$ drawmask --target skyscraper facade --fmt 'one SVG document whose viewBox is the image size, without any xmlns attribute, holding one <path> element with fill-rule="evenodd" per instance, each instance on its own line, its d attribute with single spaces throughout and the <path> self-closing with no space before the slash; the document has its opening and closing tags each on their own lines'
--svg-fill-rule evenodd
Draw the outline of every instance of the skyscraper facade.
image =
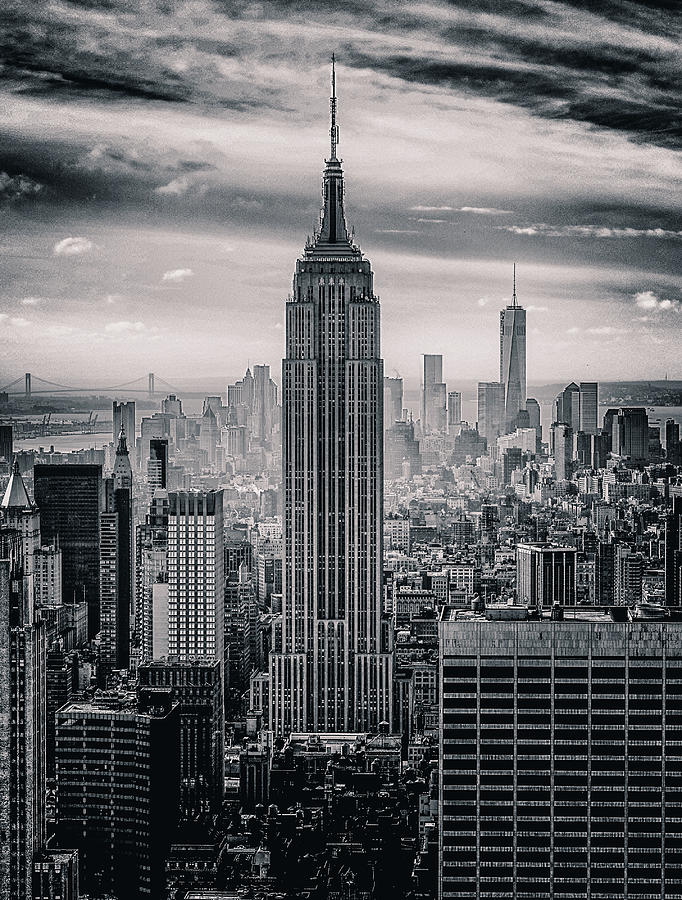
<svg viewBox="0 0 682 900">
<path fill-rule="evenodd" d="M 403 379 L 399 377 L 384 377 L 384 423 L 385 429 L 389 429 L 397 422 L 402 421 L 403 415 Z"/>
<path fill-rule="evenodd" d="M 648 429 L 648 416 L 645 407 L 637 408 L 619 408 L 617 415 L 613 420 L 612 431 L 612 453 L 629 459 L 634 463 L 643 463 L 647 461 L 648 457 L 649 434 Z"/>
<path fill-rule="evenodd" d="M 615 621 L 600 609 L 578 608 L 563 622 L 546 617 L 529 619 L 526 610 L 512 607 L 506 610 L 507 621 L 494 621 L 491 614 L 476 617 L 445 608 L 440 628 L 442 703 L 441 710 L 439 861 L 439 897 L 443 900 L 486 900 L 490 898 L 565 900 L 578 898 L 679 897 L 682 893 L 680 858 L 680 823 L 682 819 L 680 708 L 682 625 L 674 621 Z"/>
<path fill-rule="evenodd" d="M 526 310 L 517 304 L 515 275 L 514 269 L 514 284 L 512 304 L 500 311 L 500 382 L 504 385 L 505 400 L 504 429 L 508 431 L 514 430 L 516 417 L 521 409 L 525 408 L 526 402 Z"/>
<path fill-rule="evenodd" d="M 223 661 L 224 610 L 223 491 L 204 492 L 170 492 L 168 496 L 168 540 L 167 561 L 168 583 L 168 654 L 183 659 L 201 657 Z"/>
<path fill-rule="evenodd" d="M 446 411 L 447 397 L 446 385 L 443 381 L 442 374 L 443 360 L 442 355 L 425 354 L 423 360 L 422 402 L 421 409 L 421 426 L 424 433 L 445 431 L 447 419 Z"/>
<path fill-rule="evenodd" d="M 319 227 L 297 262 L 292 291 L 286 306 L 286 357 L 283 361 L 283 525 L 284 555 L 282 619 L 270 658 L 272 728 L 277 732 L 367 730 L 390 718 L 392 682 L 388 637 L 382 621 L 383 422 L 383 362 L 380 355 L 380 309 L 374 290 L 371 266 L 353 240 L 345 221 L 343 172 L 337 154 L 336 94 L 332 69 L 331 152 L 323 173 L 323 207 Z"/>
<path fill-rule="evenodd" d="M 101 662 L 103 676 L 113 668 L 127 669 L 130 662 L 130 628 L 133 605 L 134 566 L 132 473 L 128 453 L 125 431 L 123 426 L 118 439 L 113 476 L 107 479 L 104 487 L 105 507 L 101 515 L 100 552 L 100 588 Z"/>
<path fill-rule="evenodd" d="M 40 512 L 40 530 L 42 544 L 58 543 L 61 550 L 63 563 L 62 578 L 63 601 L 67 604 L 86 602 L 88 610 L 88 637 L 92 638 L 98 633 L 100 625 L 99 607 L 100 601 L 100 519 L 103 495 L 101 466 L 81 464 L 35 464 L 34 469 L 34 497 Z"/>
<path fill-rule="evenodd" d="M 598 382 L 580 382 L 580 431 L 593 435 L 597 433 L 598 429 Z"/>
<path fill-rule="evenodd" d="M 504 385 L 499 382 L 480 382 L 478 386 L 478 429 L 481 436 L 485 437 L 489 446 L 493 445 L 498 436 L 502 433 L 504 422 L 505 409 L 504 396 Z"/>
<path fill-rule="evenodd" d="M 114 444 L 118 443 L 120 432 L 123 429 L 130 447 L 134 450 L 136 431 L 136 404 L 134 400 L 126 401 L 118 401 L 114 400 L 112 406 L 113 440 Z"/>
<path fill-rule="evenodd" d="M 448 404 L 447 417 L 448 429 L 461 423 L 462 419 L 462 397 L 461 392 L 455 391 L 450 391 L 447 396 L 448 398 Z"/>
<path fill-rule="evenodd" d="M 0 723 L 0 897 L 16 900 L 32 900 L 33 853 L 43 847 L 45 836 L 45 722 L 45 650 L 44 623 L 35 616 L 30 580 L 25 571 L 21 532 L 0 527 Z"/>
</svg>

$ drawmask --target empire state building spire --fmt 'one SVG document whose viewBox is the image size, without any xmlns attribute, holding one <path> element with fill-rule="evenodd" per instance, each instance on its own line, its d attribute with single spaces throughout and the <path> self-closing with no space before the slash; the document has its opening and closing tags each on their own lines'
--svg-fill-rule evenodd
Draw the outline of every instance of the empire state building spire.
<svg viewBox="0 0 682 900">
<path fill-rule="evenodd" d="M 333 54 L 331 74 L 330 119 L 330 156 L 325 162 L 323 177 L 323 203 L 319 225 L 311 245 L 306 248 L 307 252 L 321 252 L 325 255 L 338 253 L 359 252 L 353 243 L 346 223 L 344 211 L 344 191 L 343 172 L 337 154 L 339 135 L 339 127 L 337 123 L 337 108 L 335 58 Z"/>
</svg>

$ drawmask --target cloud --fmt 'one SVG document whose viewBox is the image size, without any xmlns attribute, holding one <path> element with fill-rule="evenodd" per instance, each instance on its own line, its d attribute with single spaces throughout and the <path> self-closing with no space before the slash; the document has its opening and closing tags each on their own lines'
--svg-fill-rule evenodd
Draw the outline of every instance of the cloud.
<svg viewBox="0 0 682 900">
<path fill-rule="evenodd" d="M 375 233 L 380 234 L 408 234 L 412 235 L 419 234 L 419 230 L 415 229 L 397 229 L 384 228 L 380 229 L 375 229 Z"/>
<path fill-rule="evenodd" d="M 485 296 L 480 298 L 477 301 L 477 305 L 480 307 L 485 307 L 489 302 L 489 298 Z"/>
<path fill-rule="evenodd" d="M 410 211 L 421 212 L 453 212 L 458 211 L 456 207 L 449 206 L 445 205 L 436 206 L 422 205 L 418 205 L 410 207 Z"/>
<path fill-rule="evenodd" d="M 491 207 L 477 207 L 461 206 L 458 211 L 472 214 L 481 215 L 507 215 L 512 214 L 512 210 L 508 210 Z"/>
<path fill-rule="evenodd" d="M 547 306 L 535 305 L 529 305 L 525 307 L 528 312 L 546 312 L 550 310 Z"/>
<path fill-rule="evenodd" d="M 188 268 L 181 268 L 164 272 L 162 278 L 162 282 L 176 283 L 180 283 L 194 275 L 193 269 Z"/>
<path fill-rule="evenodd" d="M 53 255 L 58 256 L 72 256 L 81 255 L 91 251 L 95 246 L 89 239 L 81 237 L 67 237 L 55 244 L 53 250 Z"/>
<path fill-rule="evenodd" d="M 623 238 L 656 238 L 673 240 L 682 238 L 682 231 L 671 230 L 658 227 L 650 228 L 614 227 L 590 225 L 554 225 L 543 223 L 539 223 L 528 226 L 498 226 L 511 233 L 523 236 L 538 236 L 555 237 L 616 239 Z"/>
<path fill-rule="evenodd" d="M 13 202 L 37 195 L 43 190 L 43 185 L 25 175 L 10 176 L 6 171 L 0 171 L 0 203 L 5 202 Z"/>
<path fill-rule="evenodd" d="M 20 300 L 21 305 L 28 306 L 36 306 L 41 304 L 45 302 L 45 298 L 36 296 L 27 296 Z"/>
<path fill-rule="evenodd" d="M 121 321 L 111 322 L 106 324 L 104 329 L 107 334 L 116 335 L 126 335 L 139 334 L 147 330 L 144 323 L 140 321 L 133 322 L 131 321 L 123 320 Z"/>
<path fill-rule="evenodd" d="M 22 317 L 12 317 L 5 313 L 0 313 L 0 324 L 9 325 L 13 327 L 22 328 L 28 327 L 31 323 L 26 319 Z"/>
<path fill-rule="evenodd" d="M 109 305 L 114 305 L 120 303 L 126 299 L 124 295 L 115 293 L 109 293 L 104 296 L 104 302 Z"/>
<path fill-rule="evenodd" d="M 600 336 L 610 336 L 623 334 L 626 332 L 622 329 L 614 326 L 595 326 L 587 329 L 589 334 Z"/>
<path fill-rule="evenodd" d="M 574 335 L 580 332 L 580 328 L 577 326 L 573 326 L 569 328 L 568 328 L 566 332 L 567 334 Z"/>
<path fill-rule="evenodd" d="M 164 196 L 173 196 L 178 197 L 184 195 L 190 187 L 191 181 L 185 176 L 180 176 L 167 184 L 156 188 L 154 193 Z"/>
<path fill-rule="evenodd" d="M 653 291 L 649 290 L 648 291 L 640 292 L 635 295 L 635 301 L 637 306 L 641 309 L 649 311 L 669 311 L 682 312 L 682 301 L 675 299 L 665 299 L 659 298 Z"/>
</svg>

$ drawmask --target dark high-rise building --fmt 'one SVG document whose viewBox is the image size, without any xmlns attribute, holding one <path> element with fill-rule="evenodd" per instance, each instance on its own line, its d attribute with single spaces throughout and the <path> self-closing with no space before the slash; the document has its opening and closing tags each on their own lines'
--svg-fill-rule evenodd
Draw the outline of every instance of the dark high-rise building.
<svg viewBox="0 0 682 900">
<path fill-rule="evenodd" d="M 149 458 L 147 467 L 149 487 L 152 492 L 156 489 L 167 489 L 168 461 L 168 438 L 151 438 L 149 444 Z"/>
<path fill-rule="evenodd" d="M 553 423 L 551 428 L 552 448 L 554 459 L 556 480 L 559 482 L 565 482 L 570 480 L 572 472 L 573 446 L 574 433 L 571 426 L 563 423 Z"/>
<path fill-rule="evenodd" d="M 169 690 L 156 695 L 151 707 L 138 707 L 132 698 L 104 697 L 95 701 L 72 701 L 56 713 L 57 836 L 61 846 L 77 848 L 81 865 L 80 876 L 82 890 L 100 893 L 109 891 L 121 899 L 156 898 L 165 896 L 164 862 L 178 818 L 179 798 L 179 717 L 177 704 L 171 703 Z"/>
<path fill-rule="evenodd" d="M 389 429 L 397 422 L 403 421 L 403 379 L 399 377 L 384 377 L 384 423 L 385 429 Z"/>
<path fill-rule="evenodd" d="M 665 598 L 666 606 L 682 606 L 682 496 L 675 494 L 672 498 L 672 510 L 666 515 L 664 545 Z"/>
<path fill-rule="evenodd" d="M 598 432 L 598 383 L 594 382 L 581 382 L 579 392 L 580 404 L 579 421 L 579 430 L 587 434 L 594 435 Z"/>
<path fill-rule="evenodd" d="M 523 469 L 523 453 L 522 448 L 514 447 L 504 449 L 502 458 L 503 468 L 503 484 L 508 485 L 512 483 L 512 471 Z"/>
<path fill-rule="evenodd" d="M 483 382 L 478 384 L 478 433 L 487 440 L 489 447 L 494 446 L 497 437 L 503 432 L 505 411 L 504 390 L 504 384 L 497 382 Z"/>
<path fill-rule="evenodd" d="M 286 310 L 286 357 L 283 362 L 283 498 L 284 582 L 282 624 L 271 656 L 271 723 L 275 732 L 368 730 L 391 718 L 392 664 L 382 612 L 383 434 L 383 362 L 380 355 L 380 311 L 370 263 L 353 241 L 345 220 L 343 172 L 336 153 L 338 134 L 334 77 L 332 72 L 331 149 L 323 174 L 323 209 L 319 228 L 298 261 Z"/>
<path fill-rule="evenodd" d="M 666 419 L 665 424 L 665 458 L 672 464 L 678 466 L 682 466 L 682 444 L 680 440 L 680 425 L 674 419 Z"/>
<path fill-rule="evenodd" d="M 130 624 L 133 607 L 134 566 L 132 476 L 127 447 L 125 433 L 122 428 L 118 441 L 113 476 L 105 481 L 105 507 L 101 517 L 101 538 L 100 542 L 101 564 L 100 584 L 101 598 L 100 609 L 101 641 L 100 662 L 103 676 L 112 669 L 128 669 L 130 661 Z"/>
<path fill-rule="evenodd" d="M 630 459 L 634 463 L 645 463 L 648 458 L 649 437 L 648 420 L 646 408 L 621 408 L 614 419 L 612 427 L 612 454 Z"/>
<path fill-rule="evenodd" d="M 487 900 L 491 898 L 561 900 L 580 898 L 677 897 L 682 894 L 680 851 L 682 737 L 679 691 L 682 686 L 682 623 L 673 621 L 614 621 L 600 609 L 578 608 L 562 621 L 525 618 L 527 611 L 512 607 L 503 614 L 512 621 L 495 620 L 496 609 L 483 618 L 445 607 L 440 625 L 442 702 L 440 754 L 439 897 L 443 900 Z"/>
<path fill-rule="evenodd" d="M 520 603 L 532 607 L 552 607 L 555 603 L 564 606 L 573 606 L 576 602 L 576 568 L 577 552 L 575 547 L 562 547 L 540 544 L 536 545 L 524 544 L 516 544 L 516 575 L 517 595 Z"/>
<path fill-rule="evenodd" d="M 100 578 L 100 514 L 102 507 L 103 491 L 101 466 L 77 464 L 36 464 L 34 468 L 34 497 L 40 512 L 40 529 L 42 545 L 57 543 L 62 552 L 62 590 L 64 603 L 71 604 L 86 601 L 88 609 L 88 637 L 92 638 L 99 632 Z"/>
<path fill-rule="evenodd" d="M 571 427 L 574 432 L 580 431 L 580 388 L 576 383 L 572 382 L 556 397 L 553 406 L 553 423 L 563 424 Z"/>
<path fill-rule="evenodd" d="M 223 752 L 224 734 L 223 697 L 220 664 L 214 660 L 183 660 L 168 658 L 144 663 L 138 670 L 140 695 L 148 693 L 151 698 L 155 689 L 170 689 L 172 700 L 178 704 L 180 724 L 180 759 L 181 811 L 184 817 L 191 818 L 200 813 L 219 809 L 223 794 L 224 771 Z"/>
<path fill-rule="evenodd" d="M 435 432 L 445 432 L 447 421 L 446 405 L 447 401 L 447 390 L 442 378 L 442 355 L 436 355 L 424 354 L 423 371 L 421 417 L 422 433 Z"/>
<path fill-rule="evenodd" d="M 503 426 L 505 431 L 513 430 L 519 411 L 526 406 L 526 310 L 517 304 L 515 269 L 514 265 L 514 282 L 512 303 L 500 312 L 500 382 L 503 386 L 504 394 L 504 405 Z"/>
<path fill-rule="evenodd" d="M 461 392 L 455 391 L 450 391 L 447 396 L 448 398 L 448 429 L 460 424 L 462 420 L 462 397 Z"/>
<path fill-rule="evenodd" d="M 539 402 L 534 398 L 526 398 L 526 409 L 529 415 L 529 427 L 534 427 L 537 433 L 538 443 L 542 440 L 541 410 Z"/>
<path fill-rule="evenodd" d="M 0 424 L 0 462 L 5 461 L 9 467 L 11 466 L 13 461 L 13 430 L 12 425 Z"/>
<path fill-rule="evenodd" d="M 118 401 L 114 400 L 112 405 L 113 443 L 117 445 L 121 431 L 123 430 L 131 447 L 134 451 L 136 434 L 136 404 L 134 400 L 126 401 Z"/>
<path fill-rule="evenodd" d="M 45 641 L 44 622 L 35 617 L 30 578 L 26 573 L 21 532 L 13 529 L 0 528 L 0 884 L 0 897 L 15 900 L 31 900 L 33 855 L 45 842 Z"/>
</svg>

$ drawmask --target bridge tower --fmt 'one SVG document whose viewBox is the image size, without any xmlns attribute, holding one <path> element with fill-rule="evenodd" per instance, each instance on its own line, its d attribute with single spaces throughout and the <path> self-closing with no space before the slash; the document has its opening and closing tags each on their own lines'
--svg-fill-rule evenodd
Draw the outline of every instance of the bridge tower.
<svg viewBox="0 0 682 900">
<path fill-rule="evenodd" d="M 25 375 L 25 399 L 31 399 L 31 373 L 28 371 Z"/>
<path fill-rule="evenodd" d="M 155 394 L 155 378 L 154 373 L 149 373 L 148 378 L 148 395 L 150 399 L 153 399 Z"/>
</svg>

